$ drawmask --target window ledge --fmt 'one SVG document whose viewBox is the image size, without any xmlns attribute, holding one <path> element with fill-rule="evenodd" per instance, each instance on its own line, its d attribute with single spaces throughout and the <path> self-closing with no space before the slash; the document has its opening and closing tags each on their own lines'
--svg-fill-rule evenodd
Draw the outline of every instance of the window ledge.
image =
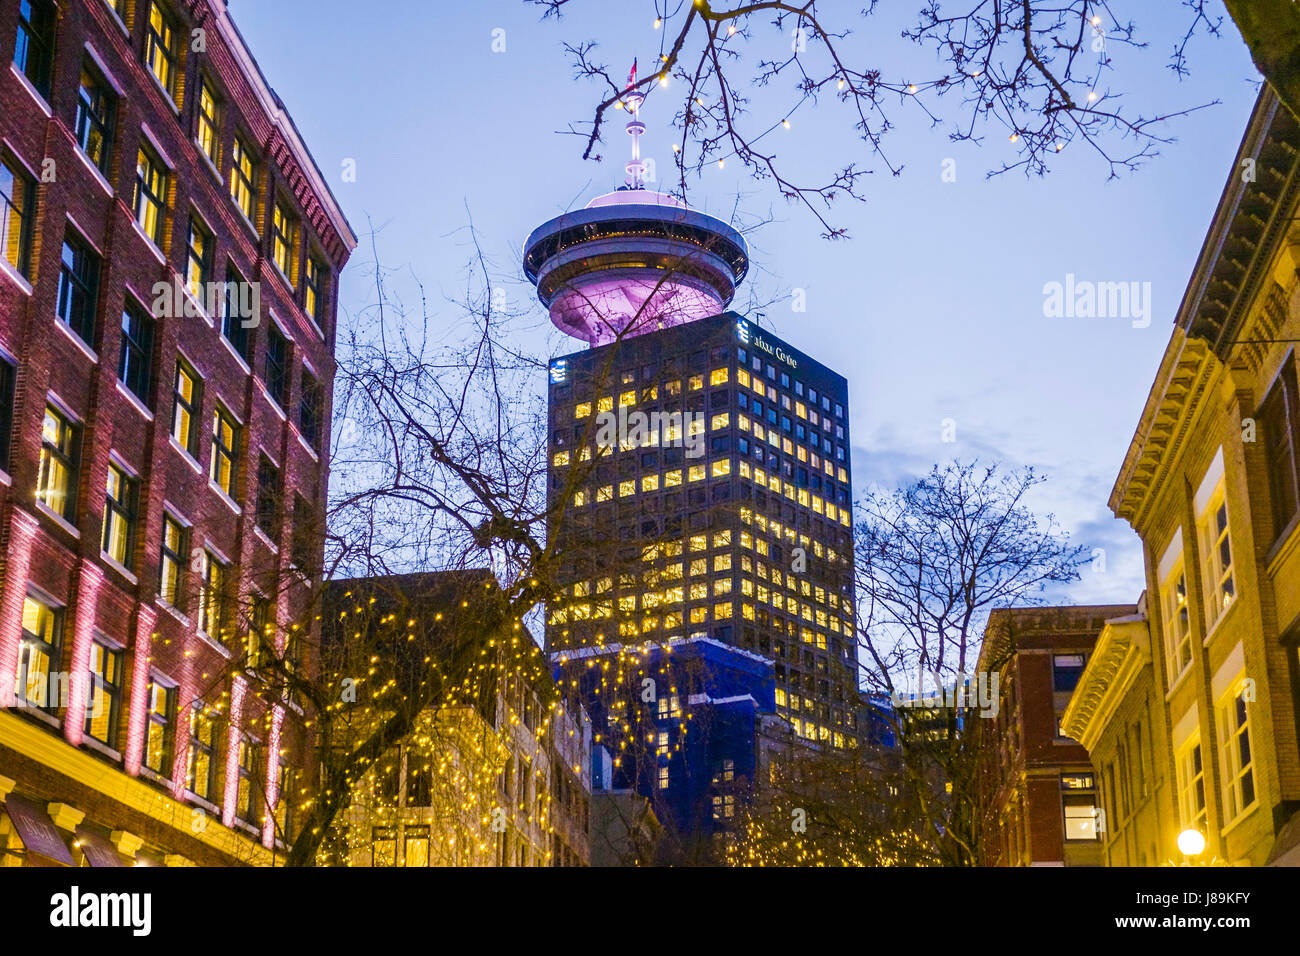
<svg viewBox="0 0 1300 956">
<path fill-rule="evenodd" d="M 129 581 L 132 586 L 137 586 L 139 582 L 137 576 L 125 566 L 118 562 L 106 552 L 101 550 L 100 555 L 101 560 L 120 575 Z"/>
<path fill-rule="evenodd" d="M 185 627 L 189 626 L 191 622 L 189 617 L 169 602 L 160 596 L 157 596 L 155 601 L 156 605 L 165 611 Z"/>
<path fill-rule="evenodd" d="M 167 89 L 153 72 L 146 63 L 144 70 L 150 77 L 156 90 L 162 95 L 165 101 L 170 107 L 172 112 L 179 117 L 181 110 L 177 103 L 174 95 Z M 177 71 L 181 68 L 178 62 L 176 65 Z"/>
<path fill-rule="evenodd" d="M 1264 563 L 1270 576 L 1275 577 L 1280 565 L 1295 547 L 1300 544 L 1300 512 L 1290 522 L 1269 548 L 1265 555 Z"/>
<path fill-rule="evenodd" d="M 93 176 L 101 188 L 110 200 L 115 194 L 113 188 L 106 178 L 102 170 L 96 166 L 80 147 L 76 146 L 73 150 Z"/>
<path fill-rule="evenodd" d="M 261 234 L 257 227 L 245 213 L 238 203 L 232 196 L 231 201 L 235 208 L 238 217 L 249 230 L 259 244 L 261 240 Z"/>
<path fill-rule="evenodd" d="M 197 475 L 202 476 L 203 470 L 201 465 L 186 448 L 179 443 L 174 436 L 169 434 L 169 444 L 181 455 L 183 459 Z"/>
<path fill-rule="evenodd" d="M 80 352 L 94 364 L 98 364 L 98 355 L 89 345 L 60 318 L 56 314 L 55 319 L 56 327 L 65 335 Z"/>
<path fill-rule="evenodd" d="M 1194 661 L 1189 663 L 1175 679 L 1166 694 L 1165 699 L 1166 703 L 1170 702 L 1181 686 L 1194 669 Z"/>
<path fill-rule="evenodd" d="M 1241 596 L 1239 593 L 1230 604 L 1219 615 L 1215 622 L 1211 625 L 1207 634 L 1202 643 L 1207 649 L 1221 628 L 1226 626 L 1224 622 L 1228 620 L 1232 615 L 1237 606 L 1241 604 Z"/>
<path fill-rule="evenodd" d="M 1223 827 L 1220 829 L 1220 836 L 1226 837 L 1230 832 L 1238 827 L 1257 812 L 1260 807 L 1259 800 L 1257 796 L 1254 801 Z"/>
<path fill-rule="evenodd" d="M 81 536 L 79 530 L 71 523 L 52 509 L 42 501 L 38 499 L 35 502 L 36 510 L 53 521 L 61 528 L 76 539 L 79 540 Z"/>
<path fill-rule="evenodd" d="M 287 421 L 287 417 L 286 413 L 280 404 L 274 397 L 261 379 L 255 379 L 260 392 L 267 400 L 271 407 L 273 412 L 279 417 L 281 421 Z"/>
<path fill-rule="evenodd" d="M 34 719 L 55 729 L 61 728 L 62 722 L 57 716 L 46 712 L 35 705 L 27 703 L 16 697 L 11 708 L 26 716 Z"/>
<path fill-rule="evenodd" d="M 136 217 L 133 216 L 131 220 L 133 228 L 138 236 L 143 239 L 147 247 L 150 252 L 160 265 L 166 265 L 166 257 L 153 238 L 146 233 Z"/>
<path fill-rule="evenodd" d="M 214 328 L 215 324 L 213 315 L 209 314 L 203 302 L 196 298 L 188 286 L 181 282 L 181 286 L 183 294 L 188 302 L 193 305 L 199 317 L 201 317 L 210 328 Z M 177 280 L 181 280 L 181 275 L 176 275 Z"/>
<path fill-rule="evenodd" d="M 225 186 L 225 181 L 223 176 L 213 161 L 203 149 L 196 137 L 192 142 L 195 146 L 203 162 L 220 186 Z"/>
<path fill-rule="evenodd" d="M 214 481 L 210 479 L 209 484 L 209 488 L 217 494 L 220 498 L 232 511 L 237 516 L 242 514 L 242 509 L 238 503 L 223 489 Z"/>
<path fill-rule="evenodd" d="M 248 363 L 239 353 L 223 332 L 219 338 L 230 354 L 238 363 L 243 370 L 245 374 L 251 374 L 251 368 Z"/>
<path fill-rule="evenodd" d="M 275 554 L 279 555 L 279 547 L 261 527 L 255 523 L 254 528 L 255 535 Z"/>
<path fill-rule="evenodd" d="M 18 68 L 17 64 L 11 61 L 10 70 L 13 75 L 30 95 L 47 118 L 52 118 L 52 111 L 47 100 L 36 88 L 25 74 Z"/>
<path fill-rule="evenodd" d="M 119 763 L 123 760 L 120 751 L 90 736 L 87 732 L 82 739 L 82 746 L 100 755 L 108 758 L 115 763 Z"/>
<path fill-rule="evenodd" d="M 121 395 L 144 417 L 146 421 L 152 423 L 154 420 L 154 415 L 137 395 L 136 395 L 126 386 L 122 383 L 120 379 L 115 379 L 116 388 Z"/>
<path fill-rule="evenodd" d="M 294 424 L 291 429 L 300 444 L 318 465 L 320 461 L 320 458 L 318 453 L 308 442 L 298 429 Z"/>
<path fill-rule="evenodd" d="M 170 779 L 151 769 L 142 762 L 139 768 L 139 776 L 165 788 L 170 792 L 172 787 L 172 783 Z"/>
<path fill-rule="evenodd" d="M 219 806 L 200 796 L 187 788 L 183 792 L 188 803 L 195 805 L 204 810 L 211 816 L 215 818 L 219 822 L 221 815 L 221 811 Z"/>
<path fill-rule="evenodd" d="M 196 636 L 211 648 L 227 660 L 233 659 L 233 652 L 219 641 L 212 637 L 202 630 L 196 630 Z"/>
<path fill-rule="evenodd" d="M 19 288 L 25 295 L 31 297 L 33 290 L 31 284 L 4 256 L 0 255 L 0 273 L 8 276 Z"/>
</svg>

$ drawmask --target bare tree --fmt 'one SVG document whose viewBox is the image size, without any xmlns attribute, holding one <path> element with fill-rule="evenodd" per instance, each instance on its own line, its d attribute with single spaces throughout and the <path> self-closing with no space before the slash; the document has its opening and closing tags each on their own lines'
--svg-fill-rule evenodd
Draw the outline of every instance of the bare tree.
<svg viewBox="0 0 1300 956">
<path fill-rule="evenodd" d="M 1027 494 L 1044 480 L 1029 469 L 1006 472 L 996 466 L 951 462 L 896 490 L 870 493 L 857 503 L 855 550 L 859 663 L 870 716 L 859 723 L 864 740 L 858 752 L 838 755 L 799 747 L 777 763 L 774 805 L 756 809 L 733 859 L 750 863 L 781 862 L 968 865 L 978 861 L 975 834 L 975 754 L 966 742 L 965 727 L 981 710 L 974 672 L 989 611 L 999 607 L 1042 603 L 1046 588 L 1076 580 L 1085 549 L 1070 544 L 1051 517 L 1038 517 L 1028 508 Z M 791 833 L 790 812 L 802 810 L 807 832 Z"/>
<path fill-rule="evenodd" d="M 1111 176 L 1140 166 L 1171 140 L 1170 121 L 1209 104 L 1144 114 L 1126 107 L 1122 92 L 1110 88 L 1113 49 L 1146 47 L 1129 13 L 1147 8 L 1111 0 L 928 0 L 901 37 L 935 53 L 937 64 L 923 76 L 893 76 L 877 65 L 887 58 L 854 36 L 849 10 L 813 0 L 736 0 L 731 4 L 697 0 L 651 0 L 656 25 L 662 27 L 657 62 L 630 85 L 598 59 L 594 41 L 565 43 L 577 76 L 595 81 L 602 92 L 589 122 L 569 127 L 585 141 L 583 158 L 595 158 L 609 111 L 619 109 L 626 88 L 649 92 L 659 85 L 674 85 L 678 193 L 685 199 L 689 174 L 698 176 L 707 165 L 734 157 L 758 178 L 771 180 L 783 197 L 806 205 L 830 239 L 846 236 L 846 229 L 828 220 L 830 204 L 840 195 L 863 199 L 864 161 L 850 157 L 820 182 L 797 182 L 780 161 L 772 133 L 788 124 L 796 112 L 831 97 L 848 111 L 848 122 L 866 146 L 865 160 L 878 160 L 891 175 L 902 171 L 887 153 L 888 135 L 908 113 L 927 124 L 948 124 L 952 140 L 979 142 L 992 133 L 1015 144 L 1017 159 L 995 165 L 990 176 L 1016 169 L 1042 175 L 1060 152 L 1080 144 L 1097 154 Z M 1228 5 L 1269 80 L 1292 69 L 1284 56 L 1295 56 L 1300 17 L 1287 0 L 1229 0 Z M 1207 10 L 1207 0 L 1184 0 L 1185 26 L 1172 33 L 1169 67 L 1181 76 L 1188 72 L 1186 49 L 1197 33 L 1218 34 L 1222 18 Z M 784 84 L 790 93 L 782 105 L 753 112 L 755 91 Z M 579 0 L 526 0 L 544 9 L 543 18 L 558 18 L 575 8 Z M 875 0 L 859 11 L 868 26 L 880 22 Z M 1276 39 L 1272 27 L 1284 20 L 1287 29 Z"/>
</svg>

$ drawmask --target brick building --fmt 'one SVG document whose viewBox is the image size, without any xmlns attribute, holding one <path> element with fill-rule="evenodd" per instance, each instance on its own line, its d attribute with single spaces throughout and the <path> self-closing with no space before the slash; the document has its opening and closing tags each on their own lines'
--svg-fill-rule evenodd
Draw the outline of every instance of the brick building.
<svg viewBox="0 0 1300 956">
<path fill-rule="evenodd" d="M 1161 816 L 1158 831 L 1143 833 L 1136 846 L 1153 846 L 1169 856 L 1178 830 L 1197 828 L 1206 839 L 1205 857 L 1238 865 L 1300 860 L 1300 522 L 1300 402 L 1295 345 L 1300 338 L 1300 231 L 1295 224 L 1300 200 L 1300 125 L 1266 85 L 1259 96 L 1180 306 L 1156 377 L 1109 500 L 1113 512 L 1130 523 L 1143 541 L 1154 706 L 1162 732 L 1155 757 L 1174 788 L 1175 820 Z M 1100 740 L 1119 731 L 1101 725 L 1088 731 Z M 1085 714 L 1080 702 L 1080 730 L 1098 718 Z"/>
<path fill-rule="evenodd" d="M 309 749 L 298 704 L 268 690 L 256 673 L 259 661 L 308 668 L 323 538 L 314 505 L 325 498 L 337 277 L 357 241 L 284 107 L 263 77 L 221 0 L 24 0 L 0 6 L 0 370 L 0 789 L 8 810 L 0 822 L 5 863 L 69 858 L 88 845 L 113 847 L 97 859 L 268 863 L 289 837 Z M 61 840 L 40 841 L 50 816 Z"/>
<path fill-rule="evenodd" d="M 1157 690 L 1145 594 L 1135 614 L 1106 621 L 1062 719 L 1063 730 L 1086 748 L 1097 776 L 1097 787 L 1104 815 L 1099 834 L 1106 866 L 1152 866 L 1180 858 L 1176 846 L 1178 827 L 1172 767 L 1164 757 L 1169 732 L 1162 693 Z"/>
<path fill-rule="evenodd" d="M 1060 719 L 1106 621 L 1135 614 L 1133 605 L 997 609 L 990 614 L 976 672 L 998 677 L 998 707 L 996 716 L 971 718 L 967 731 L 976 753 L 975 781 L 980 860 L 991 866 L 1052 866 L 1101 865 L 1102 855 L 1098 835 L 1098 798 L 1096 777 L 1086 749 L 1063 733 Z"/>
</svg>

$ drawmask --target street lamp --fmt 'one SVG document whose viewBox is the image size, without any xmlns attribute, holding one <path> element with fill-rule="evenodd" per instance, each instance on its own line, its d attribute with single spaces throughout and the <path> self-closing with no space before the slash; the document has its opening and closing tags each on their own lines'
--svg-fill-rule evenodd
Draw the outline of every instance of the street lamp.
<svg viewBox="0 0 1300 956">
<path fill-rule="evenodd" d="M 1190 866 L 1190 858 L 1197 857 L 1204 852 L 1206 844 L 1205 837 L 1196 828 L 1188 828 L 1180 833 L 1177 838 L 1177 845 Z"/>
</svg>

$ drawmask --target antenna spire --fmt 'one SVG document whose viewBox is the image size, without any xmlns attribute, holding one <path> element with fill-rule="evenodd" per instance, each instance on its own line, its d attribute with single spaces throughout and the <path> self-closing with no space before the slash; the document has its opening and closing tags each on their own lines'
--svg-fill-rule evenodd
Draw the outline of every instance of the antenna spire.
<svg viewBox="0 0 1300 956">
<path fill-rule="evenodd" d="M 638 90 L 633 89 L 636 83 L 637 63 L 635 57 L 628 80 L 623 101 L 632 117 L 625 127 L 632 138 L 632 159 L 624 166 L 628 176 L 625 189 L 644 189 L 645 177 L 647 165 L 641 157 L 640 138 L 647 128 L 639 118 L 639 110 L 644 101 L 644 95 Z"/>
</svg>

